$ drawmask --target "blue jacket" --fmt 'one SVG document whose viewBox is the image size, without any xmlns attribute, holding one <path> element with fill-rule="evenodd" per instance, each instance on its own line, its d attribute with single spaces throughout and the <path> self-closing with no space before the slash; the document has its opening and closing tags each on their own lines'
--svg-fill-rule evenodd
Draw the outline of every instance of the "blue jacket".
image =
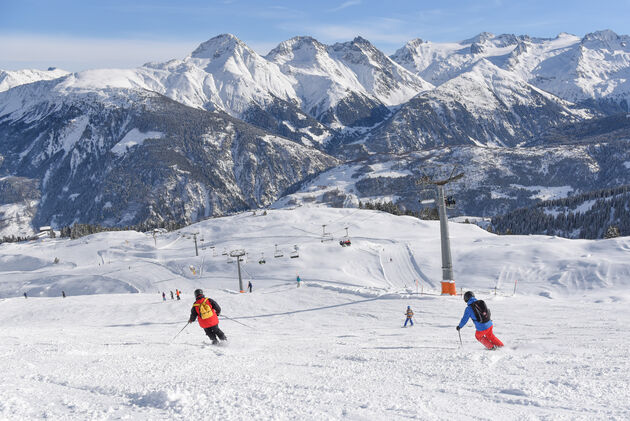
<svg viewBox="0 0 630 421">
<path fill-rule="evenodd" d="M 465 326 L 469 318 L 473 320 L 477 331 L 482 331 L 489 328 L 494 325 L 491 320 L 485 323 L 482 323 L 477 320 L 473 310 L 470 306 L 473 303 L 478 300 L 473 297 L 467 302 L 467 307 L 461 320 L 459 326 L 461 329 Z"/>
</svg>

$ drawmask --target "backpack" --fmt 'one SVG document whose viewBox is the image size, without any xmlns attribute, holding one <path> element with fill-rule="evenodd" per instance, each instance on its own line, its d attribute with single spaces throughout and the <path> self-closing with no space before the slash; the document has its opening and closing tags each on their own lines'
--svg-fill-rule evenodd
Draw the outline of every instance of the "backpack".
<svg viewBox="0 0 630 421">
<path fill-rule="evenodd" d="M 491 321 L 491 315 L 490 311 L 483 300 L 478 300 L 469 305 L 473 311 L 478 322 L 485 323 Z"/>
<path fill-rule="evenodd" d="M 213 316 L 213 310 L 210 304 L 209 305 L 209 300 L 206 298 L 200 303 L 199 308 L 199 317 L 202 319 L 207 319 Z"/>
</svg>

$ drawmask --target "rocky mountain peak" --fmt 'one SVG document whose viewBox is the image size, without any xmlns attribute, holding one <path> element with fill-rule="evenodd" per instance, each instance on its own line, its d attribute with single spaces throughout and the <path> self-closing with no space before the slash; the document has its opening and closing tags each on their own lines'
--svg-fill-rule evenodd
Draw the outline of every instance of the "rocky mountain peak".
<svg viewBox="0 0 630 421">
<path fill-rule="evenodd" d="M 231 34 L 221 34 L 206 41 L 199 45 L 191 54 L 191 58 L 206 59 L 215 59 L 226 54 L 233 54 L 239 50 L 245 50 L 251 53 L 254 53 L 248 46 L 235 36 Z"/>
<path fill-rule="evenodd" d="M 607 29 L 593 32 L 585 35 L 582 40 L 583 43 L 590 41 L 615 41 L 620 37 L 614 31 Z"/>
<path fill-rule="evenodd" d="M 282 42 L 276 47 L 269 52 L 265 58 L 271 61 L 282 61 L 282 59 L 290 60 L 295 54 L 298 51 L 309 49 L 313 49 L 317 51 L 324 51 L 327 47 L 314 38 L 309 36 L 297 36 Z"/>
<path fill-rule="evenodd" d="M 482 43 L 483 43 L 495 37 L 495 35 L 489 32 L 483 32 L 471 38 L 464 40 L 459 43 L 463 44 Z"/>
</svg>

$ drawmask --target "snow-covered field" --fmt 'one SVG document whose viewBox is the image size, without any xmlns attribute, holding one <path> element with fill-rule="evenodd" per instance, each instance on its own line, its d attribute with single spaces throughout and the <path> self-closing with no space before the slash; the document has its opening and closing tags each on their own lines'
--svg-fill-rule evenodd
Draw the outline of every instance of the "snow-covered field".
<svg viewBox="0 0 630 421">
<path fill-rule="evenodd" d="M 539 236 L 494 236 L 472 224 L 450 224 L 457 288 L 470 289 L 490 305 L 497 335 L 507 345 L 500 351 L 486 351 L 474 338 L 471 324 L 462 330 L 462 347 L 455 328 L 466 306 L 460 297 L 439 297 L 440 265 L 438 223 L 364 210 L 297 208 L 208 220 L 175 233 L 153 236 L 132 232 L 103 233 L 75 240 L 51 239 L 29 243 L 0 245 L 0 353 L 4 367 L 0 375 L 0 419 L 301 419 L 567 419 L 630 419 L 628 340 L 630 265 L 630 238 L 591 241 Z M 197 286 L 221 304 L 224 313 L 220 325 L 229 338 L 228 344 L 213 347 L 196 324 L 187 327 L 175 340 L 171 340 L 186 323 Z M 222 251 L 243 248 L 250 254 L 242 265 L 244 282 L 253 281 L 254 293 L 239 294 L 235 263 L 228 263 Z M 401 329 L 407 304 L 414 308 L 417 325 Z M 338 246 L 347 226 L 353 246 Z M 321 243 L 322 223 L 336 240 Z M 183 290 L 182 301 L 170 300 L 170 290 Z M 199 258 L 189 233 L 198 232 Z M 288 258 L 297 245 L 299 258 Z M 274 258 L 275 244 L 284 257 Z M 296 288 L 296 274 L 304 281 Z M 265 265 L 257 264 L 264 253 Z"/>
</svg>

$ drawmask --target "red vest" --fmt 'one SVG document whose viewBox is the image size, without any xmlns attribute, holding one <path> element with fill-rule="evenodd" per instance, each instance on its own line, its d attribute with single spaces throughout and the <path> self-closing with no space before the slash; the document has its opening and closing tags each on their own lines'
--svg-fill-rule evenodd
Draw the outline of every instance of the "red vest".
<svg viewBox="0 0 630 421">
<path fill-rule="evenodd" d="M 193 305 L 196 310 L 198 316 L 197 318 L 199 325 L 203 328 L 207 328 L 215 326 L 219 323 L 218 317 L 215 310 L 213 309 L 209 299 L 204 297 L 197 300 Z M 209 306 L 209 311 L 202 312 L 202 310 L 207 309 Z"/>
</svg>

